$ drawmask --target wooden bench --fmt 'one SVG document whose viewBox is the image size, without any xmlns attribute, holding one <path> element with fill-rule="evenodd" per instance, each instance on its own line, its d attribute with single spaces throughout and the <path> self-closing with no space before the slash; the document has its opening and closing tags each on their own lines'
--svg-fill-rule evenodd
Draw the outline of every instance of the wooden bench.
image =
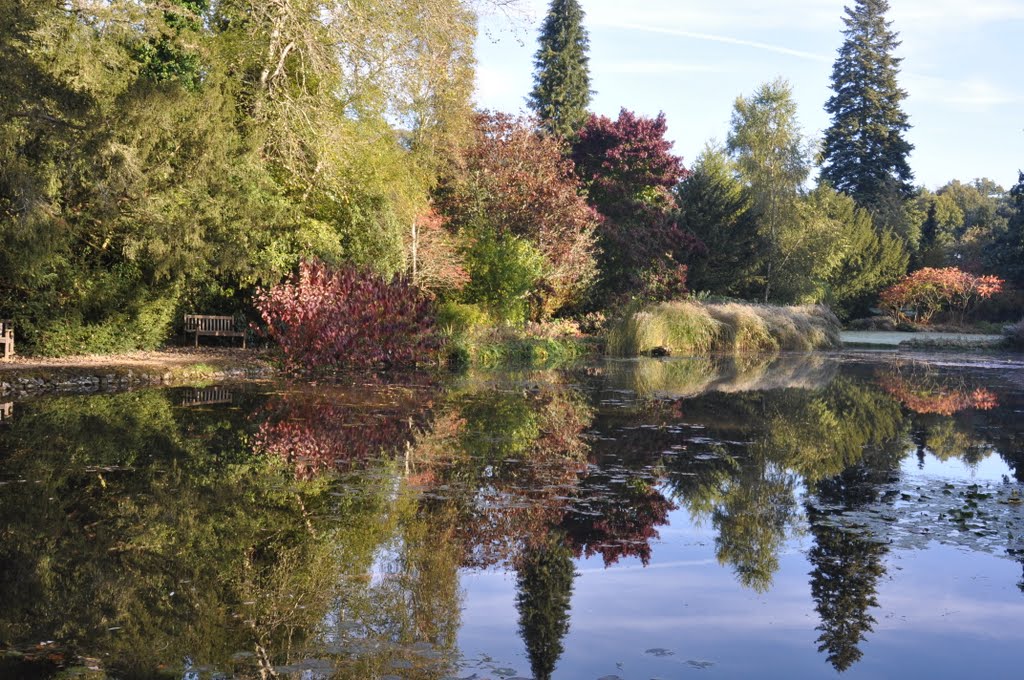
<svg viewBox="0 0 1024 680">
<path fill-rule="evenodd" d="M 235 331 L 234 317 L 228 316 L 196 315 L 185 315 L 184 319 L 186 336 L 189 332 L 195 334 L 195 346 L 198 347 L 198 340 L 200 335 L 220 337 L 240 337 L 242 341 L 242 349 L 246 348 L 246 331 Z"/>
<path fill-rule="evenodd" d="M 13 357 L 15 353 L 14 331 L 12 322 L 9 320 L 0 320 L 0 359 L 8 359 Z"/>
</svg>

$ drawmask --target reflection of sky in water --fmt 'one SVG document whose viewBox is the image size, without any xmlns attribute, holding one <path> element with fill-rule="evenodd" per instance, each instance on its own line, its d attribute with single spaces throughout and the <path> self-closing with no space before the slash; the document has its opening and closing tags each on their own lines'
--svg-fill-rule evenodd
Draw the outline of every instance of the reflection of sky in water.
<svg viewBox="0 0 1024 680">
<path fill-rule="evenodd" d="M 817 649 L 818 619 L 807 578 L 812 567 L 805 554 L 813 541 L 808 537 L 787 541 L 771 588 L 762 594 L 740 587 L 729 567 L 717 564 L 714 531 L 693 527 L 685 510 L 672 512 L 670 527 L 663 527 L 648 568 L 631 558 L 605 570 L 599 557 L 577 561 L 569 634 L 554 678 L 598 678 L 612 674 L 625 678 L 678 678 L 705 669 L 716 677 L 807 678 L 838 676 Z M 1024 644 L 1024 596 L 1015 585 L 1021 576 L 1021 564 L 1001 557 L 933 544 L 926 550 L 895 551 L 884 558 L 887 573 L 880 579 L 874 630 L 860 646 L 864 654 L 842 677 L 1017 677 L 1020 644 Z M 459 642 L 468 670 L 512 668 L 521 676 L 529 676 L 529 662 L 518 634 L 514 575 L 491 571 L 463 573 L 461 583 L 466 592 Z"/>
<path fill-rule="evenodd" d="M 901 468 L 903 478 L 909 483 L 916 479 L 962 480 L 969 479 L 979 482 L 999 482 L 1005 477 L 1012 478 L 1013 472 L 1001 457 L 994 453 L 975 464 L 969 464 L 960 459 L 952 459 L 944 461 L 930 455 L 926 455 L 922 465 L 915 456 L 909 456 L 902 461 Z"/>
</svg>

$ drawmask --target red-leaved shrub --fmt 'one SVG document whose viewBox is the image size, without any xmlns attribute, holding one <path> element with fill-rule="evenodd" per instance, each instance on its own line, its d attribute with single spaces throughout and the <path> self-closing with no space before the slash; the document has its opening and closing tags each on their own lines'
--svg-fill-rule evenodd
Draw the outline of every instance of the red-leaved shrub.
<svg viewBox="0 0 1024 680">
<path fill-rule="evenodd" d="M 981 300 L 989 298 L 1002 291 L 1005 282 L 997 276 L 977 276 L 953 267 L 939 269 L 924 268 L 912 273 L 880 294 L 880 305 L 897 322 L 913 320 L 927 325 L 937 313 L 945 310 L 955 313 L 961 324 L 972 305 Z"/>
<path fill-rule="evenodd" d="M 319 368 L 394 366 L 413 365 L 431 360 L 439 346 L 434 327 L 432 302 L 419 290 L 400 278 L 389 282 L 376 275 L 362 272 L 350 267 L 335 270 L 316 260 L 301 263 L 298 272 L 283 283 L 257 292 L 254 302 L 267 328 L 268 335 L 278 343 L 283 351 L 286 368 L 293 371 L 312 371 Z"/>
</svg>

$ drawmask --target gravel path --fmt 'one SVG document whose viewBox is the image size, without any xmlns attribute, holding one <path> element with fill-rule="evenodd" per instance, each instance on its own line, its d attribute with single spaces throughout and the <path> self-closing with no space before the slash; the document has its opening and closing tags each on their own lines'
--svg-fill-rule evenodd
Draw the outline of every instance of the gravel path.
<svg viewBox="0 0 1024 680">
<path fill-rule="evenodd" d="M 137 371 L 157 373 L 200 364 L 208 365 L 219 369 L 228 368 L 255 368 L 267 365 L 267 354 L 263 351 L 222 348 L 171 348 L 166 350 L 108 355 L 85 355 L 56 358 L 16 357 L 12 360 L 0 361 L 0 374 L 51 369 L 59 372 L 104 369 L 131 369 Z"/>
</svg>

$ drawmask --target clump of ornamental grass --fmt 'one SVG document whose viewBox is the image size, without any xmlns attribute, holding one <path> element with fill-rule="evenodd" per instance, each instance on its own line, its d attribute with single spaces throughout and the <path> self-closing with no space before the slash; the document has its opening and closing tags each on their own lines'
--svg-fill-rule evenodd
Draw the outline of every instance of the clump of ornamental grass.
<svg viewBox="0 0 1024 680">
<path fill-rule="evenodd" d="M 700 355 L 710 353 L 722 331 L 721 322 L 712 317 L 704 305 L 687 301 L 676 301 L 641 307 L 633 306 L 623 316 L 609 324 L 606 351 L 613 356 L 635 356 L 645 354 L 660 348 L 672 353 Z"/>
<path fill-rule="evenodd" d="M 779 351 L 807 351 L 840 347 L 840 322 L 826 307 L 814 305 L 782 307 L 767 305 L 733 303 L 705 304 L 689 301 L 673 301 L 629 309 L 623 316 L 610 325 L 607 342 L 607 352 L 613 356 L 635 356 L 656 353 L 684 355 L 771 353 Z"/>
</svg>

